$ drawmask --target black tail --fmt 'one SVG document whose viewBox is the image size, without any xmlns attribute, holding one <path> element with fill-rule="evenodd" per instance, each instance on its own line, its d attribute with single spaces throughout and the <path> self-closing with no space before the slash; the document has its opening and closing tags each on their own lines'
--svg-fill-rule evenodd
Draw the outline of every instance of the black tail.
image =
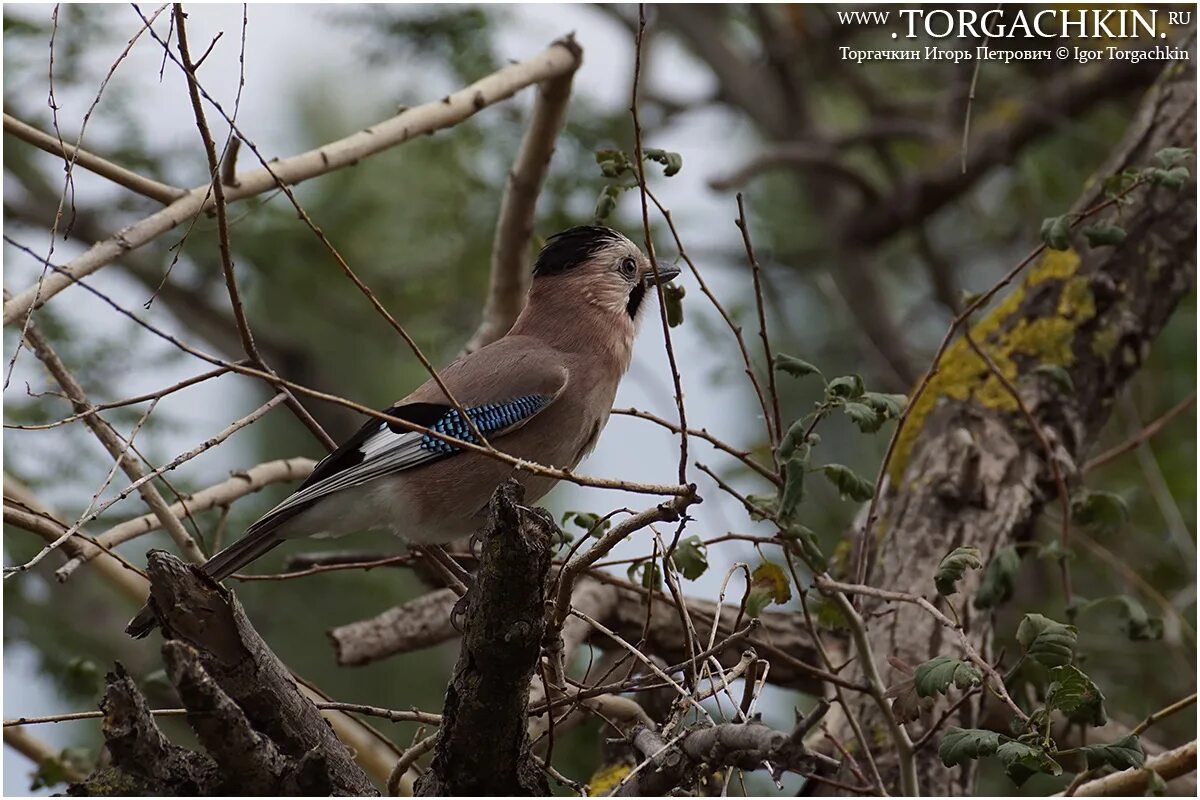
<svg viewBox="0 0 1200 800">
<path fill-rule="evenodd" d="M 258 530 L 251 528 L 245 535 L 222 550 L 205 563 L 202 568 L 203 572 L 216 581 L 220 581 L 257 559 L 284 541 L 272 534 L 276 525 Z M 157 625 L 158 621 L 154 611 L 148 603 L 139 612 L 126 626 L 125 633 L 134 638 L 142 638 L 149 634 Z"/>
</svg>

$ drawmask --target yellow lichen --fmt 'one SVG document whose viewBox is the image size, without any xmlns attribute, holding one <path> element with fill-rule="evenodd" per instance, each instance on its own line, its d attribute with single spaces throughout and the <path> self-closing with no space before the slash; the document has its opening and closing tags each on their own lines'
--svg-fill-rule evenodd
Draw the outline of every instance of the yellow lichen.
<svg viewBox="0 0 1200 800">
<path fill-rule="evenodd" d="M 1086 278 L 1076 275 L 1081 259 L 1073 250 L 1048 251 L 1031 270 L 1025 281 L 970 331 L 972 338 L 988 356 L 1002 375 L 1013 384 L 1023 368 L 1046 364 L 1069 367 L 1074 361 L 1073 347 L 1076 329 L 1096 315 L 1094 299 Z M 1018 410 L 1016 398 L 963 337 L 949 347 L 941 360 L 938 370 L 921 396 L 916 399 L 897 441 L 889 471 L 892 481 L 897 484 L 903 476 L 912 449 L 928 415 L 943 397 L 962 401 L 971 400 L 986 408 L 1003 411 Z M 1050 281 L 1058 281 L 1061 286 L 1053 315 L 1019 320 L 1010 325 L 1009 320 L 1021 307 L 1031 288 Z"/>
<path fill-rule="evenodd" d="M 1119 332 L 1114 328 L 1101 328 L 1094 333 L 1091 344 L 1092 352 L 1099 357 L 1106 360 L 1110 357 L 1119 340 Z"/>
<path fill-rule="evenodd" d="M 1080 261 L 1078 254 L 1073 250 L 1056 251 L 1047 249 L 1029 274 L 1026 285 L 1031 287 L 1052 279 L 1064 280 L 1074 275 L 1078 268 Z"/>
<path fill-rule="evenodd" d="M 608 794 L 632 769 L 634 765 L 625 762 L 603 766 L 592 775 L 588 782 L 588 796 L 602 796 Z"/>
</svg>

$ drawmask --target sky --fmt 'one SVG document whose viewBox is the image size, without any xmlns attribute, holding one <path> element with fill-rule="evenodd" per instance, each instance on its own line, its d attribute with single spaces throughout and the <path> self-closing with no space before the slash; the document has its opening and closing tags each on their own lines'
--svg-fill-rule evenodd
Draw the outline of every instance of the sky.
<svg viewBox="0 0 1200 800">
<path fill-rule="evenodd" d="M 251 5 L 247 19 L 246 78 L 239 123 L 268 155 L 289 155 L 304 147 L 290 129 L 288 103 L 298 85 L 345 75 L 351 96 L 375 97 L 381 86 L 402 85 L 432 100 L 454 86 L 438 84 L 438 76 L 388 76 L 363 73 L 352 32 L 330 21 L 331 7 L 278 5 Z M 662 136 L 685 158 L 682 173 L 661 184 L 660 197 L 672 209 L 683 238 L 692 252 L 717 252 L 737 240 L 733 222 L 736 212 L 732 196 L 707 189 L 710 171 L 692 165 L 723 163 L 752 142 L 751 131 L 731 114 L 706 110 L 685 115 Z M 613 110 L 628 106 L 633 44 L 626 30 L 599 13 L 580 6 L 512 6 L 497 43 L 500 55 L 517 59 L 533 55 L 562 34 L 573 31 L 584 50 L 584 62 L 574 80 L 574 90 Z M 145 37 L 119 67 L 108 90 L 145 92 L 150 102 L 135 105 L 144 117 L 137 121 L 150 143 L 162 145 L 193 143 L 195 131 L 182 79 L 170 71 L 159 85 L 160 49 Z M 713 349 L 696 324 L 672 330 L 690 419 L 735 442 L 761 420 L 730 417 L 727 408 L 747 408 L 747 385 L 712 385 Z M 614 417 L 593 454 L 579 469 L 587 474 L 656 482 L 672 481 L 678 462 L 677 439 L 645 421 Z M 249 394 L 233 413 L 227 400 L 229 385 L 214 380 L 162 403 L 162 411 L 190 423 L 181 429 L 159 433 L 161 447 L 176 453 L 184 451 L 254 407 Z M 232 101 L 238 82 L 237 48 L 243 7 L 230 5 L 190 6 L 189 29 L 193 41 L 205 43 L 224 31 L 203 69 L 206 87 L 224 103 Z M 643 327 L 631 371 L 617 395 L 616 407 L 633 406 L 672 419 L 676 414 L 660 322 L 651 316 Z M 36 659 L 17 648 L 5 652 L 4 717 L 66 711 L 35 672 Z M 673 96 L 700 96 L 710 91 L 709 75 L 669 42 L 655 43 L 656 75 L 669 76 Z M 705 500 L 695 511 L 695 532 L 751 531 L 739 507 L 692 468 Z M 553 508 L 646 507 L 652 500 L 638 495 L 597 495 L 598 490 L 562 485 L 547 500 Z M 253 457 L 234 439 L 186 465 L 200 483 L 217 482 Z M 748 277 L 744 264 L 704 263 L 700 265 L 717 296 L 727 296 Z M 154 389 L 191 372 L 193 364 L 157 365 L 129 378 L 129 392 Z M 114 273 L 100 272 L 95 283 L 135 309 L 145 291 Z M 109 315 L 83 292 L 69 289 L 54 302 L 77 304 L 77 317 L 102 326 Z M 4 793 L 27 792 L 28 762 L 5 749 Z M 62 130 L 74 136 L 91 96 L 64 98 L 60 115 Z M 713 568 L 688 591 L 714 597 L 729 562 L 713 552 Z M 705 315 L 720 324 L 687 274 L 688 315 Z M 5 286 L 21 288 L 37 277 L 28 263 L 6 268 Z M 45 18 L 50 6 L 8 6 L 5 13 Z M 61 743 L 69 733 L 65 724 L 36 730 L 46 741 Z M 116 53 L 98 51 L 93 59 L 97 85 Z M 645 538 L 615 550 L 615 559 L 647 553 Z M 36 365 L 24 354 L 13 377 L 16 386 Z M 113 6 L 113 15 L 126 16 L 130 33 L 140 24 L 128 6 Z M 180 183 L 198 183 L 202 176 L 194 167 L 180 176 Z M 112 191 L 94 181 L 80 180 L 80 191 Z M 711 449 L 694 441 L 693 458 L 707 459 Z M 92 126 L 103 133 L 103 102 Z M 61 259 L 79 251 L 65 245 L 56 252 Z M 529 107 L 530 91 L 513 100 Z M 630 192 L 620 202 L 637 203 L 636 193 Z M 155 27 L 165 32 L 166 12 Z"/>
</svg>

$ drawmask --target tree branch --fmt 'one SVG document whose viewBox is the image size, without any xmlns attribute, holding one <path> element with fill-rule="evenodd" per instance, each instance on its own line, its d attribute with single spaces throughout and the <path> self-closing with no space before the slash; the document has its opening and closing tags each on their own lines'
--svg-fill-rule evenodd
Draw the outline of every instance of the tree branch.
<svg viewBox="0 0 1200 800">
<path fill-rule="evenodd" d="M 1107 418 L 1115 397 L 1147 357 L 1152 343 L 1194 282 L 1196 222 L 1194 178 L 1180 191 L 1151 186 L 1139 187 L 1118 210 L 1110 207 L 1100 214 L 1112 218 L 1118 213 L 1127 237 L 1119 247 L 1091 248 L 1073 240 L 1079 249 L 1045 253 L 1014 293 L 971 330 L 972 338 L 1001 366 L 1070 473 Z M 930 593 L 939 560 L 957 546 L 975 546 L 987 555 L 1027 536 L 1055 486 L 1044 453 L 1016 402 L 964 339 L 948 347 L 927 390 L 910 404 L 887 475 L 879 508 L 880 530 L 887 531 L 872 553 L 874 587 L 919 596 Z M 1074 206 L 1076 215 L 1103 203 L 1103 178 L 1126 169 L 1152 165 L 1159 149 L 1195 142 L 1195 81 L 1193 71 L 1169 66 L 1145 99 L 1126 136 Z M 903 604 L 868 632 L 876 648 L 911 664 L 929 659 L 931 643 L 940 641 L 940 623 L 912 604 Z M 933 795 L 962 793 L 962 779 L 942 767 L 930 747 L 916 754 L 922 788 Z M 987 653 L 992 631 L 990 615 L 956 602 L 964 636 L 978 653 Z M 1065 393 L 1035 368 L 1048 362 L 1068 371 L 1074 390 Z M 961 591 L 969 598 L 977 588 L 979 575 L 971 573 Z M 879 716 L 867 713 L 862 722 L 868 727 L 880 723 Z M 882 611 L 881 601 L 869 601 L 863 612 Z M 961 711 L 969 728 L 974 703 Z M 1023 340 L 1020 332 L 1033 329 L 1043 333 Z M 852 675 L 861 674 L 861 665 L 851 665 Z"/>
<path fill-rule="evenodd" d="M 822 758 L 805 747 L 802 741 L 803 732 L 808 729 L 802 719 L 791 734 L 775 730 L 757 721 L 694 727 L 667 743 L 660 734 L 646 727 L 638 728 L 631 736 L 634 747 L 647 759 L 649 768 L 635 773 L 613 793 L 618 796 L 662 796 L 695 780 L 701 767 L 712 770 L 722 767 L 754 770 L 769 765 L 774 777 L 786 772 L 810 772 L 820 763 L 833 760 Z"/>
<path fill-rule="evenodd" d="M 65 392 L 76 414 L 87 414 L 82 420 L 133 482 L 143 481 L 137 485 L 138 492 L 162 523 L 184 556 L 194 562 L 204 562 L 204 556 L 195 542 L 176 517 L 171 514 L 163 497 L 151 481 L 145 480 L 147 474 L 137 460 L 131 456 L 115 430 L 98 414 L 90 413 L 91 405 L 83 389 L 31 320 L 24 334 L 30 346 Z M 40 555 L 24 566 L 29 567 L 39 559 Z"/>
<path fill-rule="evenodd" d="M 1157 774 L 1164 782 L 1197 771 L 1197 741 L 1193 741 L 1180 747 L 1149 759 L 1141 769 L 1129 769 L 1106 776 L 1084 784 L 1075 791 L 1073 796 L 1136 796 L 1144 794 L 1151 788 L 1151 773 Z"/>
<path fill-rule="evenodd" d="M 424 796 L 514 795 L 548 795 L 550 791 L 540 768 L 531 759 L 527 727 L 529 684 L 539 657 L 545 625 L 546 579 L 550 564 L 551 544 L 557 529 L 546 511 L 521 507 L 525 491 L 512 479 L 498 488 L 489 505 L 489 522 L 481 535 L 482 551 L 479 568 L 467 596 L 462 648 L 447 691 L 443 717 L 431 766 L 416 784 L 416 794 Z"/>
<path fill-rule="evenodd" d="M 571 35 L 558 42 L 574 54 L 576 60 L 571 68 L 539 84 L 532 112 L 512 168 L 509 173 L 501 203 L 492 249 L 489 289 L 480 324 L 463 351 L 470 353 L 500 338 L 509 330 L 524 306 L 530 278 L 529 247 L 533 232 L 537 198 L 545 181 L 558 134 L 563 126 L 575 71 L 582 62 L 582 52 Z"/>
<path fill-rule="evenodd" d="M 510 97 L 522 88 L 574 70 L 577 64 L 576 54 L 563 44 L 556 43 L 533 58 L 506 67 L 440 100 L 408 109 L 393 117 L 344 138 L 307 152 L 273 162 L 270 166 L 237 175 L 237 185 L 228 187 L 225 200 L 232 202 L 273 190 L 280 182 L 291 185 L 355 164 L 365 158 L 423 135 L 457 124 L 490 105 Z M 211 183 L 205 182 L 160 211 L 133 224 L 91 247 L 64 267 L 69 275 L 55 274 L 46 276 L 39 289 L 35 284 L 4 303 L 4 326 L 21 320 L 31 307 L 39 307 L 72 283 L 71 277 L 80 278 L 104 267 L 125 253 L 143 246 L 198 213 L 212 207 Z"/>
<path fill-rule="evenodd" d="M 964 170 L 959 158 L 947 158 L 926 172 L 916 174 L 887 194 L 883 200 L 850 215 L 841 239 L 861 247 L 876 244 L 928 217 L 963 194 L 994 167 L 1011 162 L 1025 146 L 1098 103 L 1146 85 L 1155 73 L 1154 62 L 1146 61 L 1136 64 L 1130 61 L 1113 60 L 1074 69 L 1045 84 L 1035 97 L 1024 103 L 993 130 L 976 132 Z"/>
<path fill-rule="evenodd" d="M 264 794 L 287 795 L 299 793 L 369 795 L 378 794 L 310 698 L 311 691 L 298 683 L 250 625 L 235 597 L 195 569 L 162 551 L 151 551 L 147 560 L 151 582 L 151 604 L 162 626 L 167 672 L 189 712 L 189 721 L 213 759 L 199 785 L 219 794 Z M 153 726 L 137 687 L 129 681 L 121 706 L 129 709 L 118 749 L 127 745 L 129 759 L 114 754 L 114 764 L 127 774 L 137 775 L 157 762 L 153 752 L 177 752 Z M 111 751 L 114 745 L 107 706 L 104 732 Z M 123 686 L 120 674 L 110 677 L 110 694 Z M 206 793 L 195 790 L 169 794 Z"/>
<path fill-rule="evenodd" d="M 80 148 L 75 147 L 20 120 L 8 113 L 3 114 L 3 131 L 8 133 L 50 154 L 74 161 L 75 164 L 130 190 L 164 204 L 169 204 L 186 195 L 187 190 L 165 184 L 143 176 Z"/>
<path fill-rule="evenodd" d="M 339 665 L 360 666 L 394 655 L 431 647 L 454 638 L 457 633 L 449 618 L 457 596 L 451 590 L 442 588 L 375 616 L 329 630 Z M 657 592 L 651 593 L 624 580 L 605 575 L 604 583 L 598 574 L 585 576 L 576 582 L 571 598 L 594 592 L 604 595 L 615 591 L 615 603 L 589 605 L 590 610 L 602 609 L 607 613 L 596 618 L 625 638 L 638 642 L 645 632 L 643 648 L 670 663 L 681 663 L 691 657 L 672 599 Z M 810 665 L 817 663 L 818 655 L 804 628 L 796 625 L 792 612 L 763 612 L 760 626 L 749 641 L 771 662 L 770 682 L 810 693 L 820 693 L 823 671 Z M 685 599 L 690 616 L 711 625 L 717 611 L 716 602 L 690 597 Z M 740 606 L 723 604 L 719 618 L 718 635 L 731 636 L 740 617 L 746 622 Z M 581 621 L 570 618 L 563 625 L 563 636 L 568 650 L 576 637 L 581 644 L 596 633 Z M 736 663 L 742 648 L 736 641 L 716 655 L 724 663 Z"/>
<path fill-rule="evenodd" d="M 173 516 L 180 519 L 221 506 L 226 506 L 242 497 L 256 492 L 273 483 L 300 480 L 306 477 L 315 465 L 313 460 L 300 457 L 261 463 L 244 471 L 235 472 L 228 480 L 186 496 L 166 509 Z M 111 548 L 161 528 L 161 519 L 153 512 L 118 524 L 97 536 L 97 542 Z M 66 581 L 76 569 L 96 557 L 102 551 L 85 547 L 55 572 L 58 581 Z"/>
</svg>

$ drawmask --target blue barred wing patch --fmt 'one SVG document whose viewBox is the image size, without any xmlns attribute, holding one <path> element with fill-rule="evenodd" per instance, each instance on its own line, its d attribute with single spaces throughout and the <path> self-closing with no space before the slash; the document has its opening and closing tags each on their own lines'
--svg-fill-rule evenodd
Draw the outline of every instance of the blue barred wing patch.
<svg viewBox="0 0 1200 800">
<path fill-rule="evenodd" d="M 461 452 L 461 447 L 426 433 L 395 427 L 388 423 L 371 421 L 334 453 L 321 462 L 299 490 L 269 512 L 254 527 L 277 521 L 302 510 L 322 497 Z M 485 437 L 505 432 L 527 421 L 550 403 L 555 395 L 531 394 L 499 402 L 467 407 L 465 412 Z M 441 434 L 475 444 L 479 441 L 456 409 L 436 404 L 412 404 L 390 408 L 387 412 L 421 425 Z"/>
<path fill-rule="evenodd" d="M 510 427 L 531 417 L 548 404 L 552 397 L 539 394 L 531 394 L 499 403 L 492 403 L 465 408 L 466 414 L 484 436 Z M 456 409 L 451 409 L 429 428 L 436 432 L 475 444 L 479 442 L 469 426 Z M 458 446 L 425 433 L 421 439 L 420 448 L 441 455 L 451 455 L 460 451 Z"/>
</svg>

